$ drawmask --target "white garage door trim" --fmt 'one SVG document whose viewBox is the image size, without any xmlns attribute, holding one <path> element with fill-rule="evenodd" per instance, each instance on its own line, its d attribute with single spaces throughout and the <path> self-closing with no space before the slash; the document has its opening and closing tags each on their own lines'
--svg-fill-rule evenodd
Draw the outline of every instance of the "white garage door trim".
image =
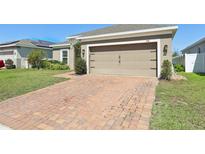
<svg viewBox="0 0 205 154">
<path fill-rule="evenodd" d="M 99 46 L 114 45 L 132 44 L 149 43 L 156 42 L 157 44 L 157 76 L 159 79 L 161 70 L 160 63 L 160 59 L 161 55 L 160 52 L 161 54 L 160 50 L 161 52 L 160 45 L 160 39 L 152 39 L 150 40 L 143 40 L 133 41 L 119 42 L 105 43 L 93 44 L 89 44 L 88 43 L 86 52 L 87 58 L 86 56 L 87 62 L 87 74 L 91 73 L 90 72 L 89 68 L 90 68 L 89 64 L 90 58 L 89 60 L 90 55 L 89 57 L 90 52 L 89 49 L 90 47 Z"/>
</svg>

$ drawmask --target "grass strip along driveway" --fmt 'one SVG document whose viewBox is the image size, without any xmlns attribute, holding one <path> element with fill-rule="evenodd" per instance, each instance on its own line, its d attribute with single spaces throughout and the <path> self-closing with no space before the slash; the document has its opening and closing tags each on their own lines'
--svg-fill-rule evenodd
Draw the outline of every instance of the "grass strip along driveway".
<svg viewBox="0 0 205 154">
<path fill-rule="evenodd" d="M 187 78 L 187 81 L 160 81 L 160 82 L 156 90 L 156 100 L 154 104 L 153 110 L 152 117 L 150 124 L 151 129 L 205 129 L 205 74 L 180 73 Z"/>
<path fill-rule="evenodd" d="M 16 69 L 14 70 L 0 70 L 0 102 L 9 98 L 23 94 L 39 89 L 46 87 L 55 83 L 61 82 L 66 80 L 68 79 L 62 78 L 57 78 L 52 76 L 54 75 L 67 72 L 64 70 L 47 70 L 21 69 Z"/>
</svg>

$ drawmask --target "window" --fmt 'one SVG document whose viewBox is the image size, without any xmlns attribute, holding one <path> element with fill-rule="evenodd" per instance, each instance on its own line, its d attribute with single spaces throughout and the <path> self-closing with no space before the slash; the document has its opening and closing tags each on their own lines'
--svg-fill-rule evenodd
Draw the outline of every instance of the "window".
<svg viewBox="0 0 205 154">
<path fill-rule="evenodd" d="M 200 55 L 201 51 L 201 48 L 199 46 L 198 48 L 198 52 Z"/>
<path fill-rule="evenodd" d="M 62 50 L 62 62 L 65 64 L 69 63 L 68 62 L 68 51 L 66 50 Z"/>
</svg>

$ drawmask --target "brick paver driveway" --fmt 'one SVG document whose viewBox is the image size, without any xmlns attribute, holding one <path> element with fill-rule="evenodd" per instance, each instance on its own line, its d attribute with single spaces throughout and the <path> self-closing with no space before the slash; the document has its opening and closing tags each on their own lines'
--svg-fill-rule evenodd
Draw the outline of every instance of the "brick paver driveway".
<svg viewBox="0 0 205 154">
<path fill-rule="evenodd" d="M 152 103 L 154 99 L 155 87 L 157 83 L 157 79 L 151 78 L 129 77 L 108 76 L 86 75 L 85 76 L 75 77 L 67 81 L 42 89 L 20 96 L 12 98 L 0 103 L 0 123 L 14 129 L 149 129 L 149 120 L 151 113 Z"/>
</svg>

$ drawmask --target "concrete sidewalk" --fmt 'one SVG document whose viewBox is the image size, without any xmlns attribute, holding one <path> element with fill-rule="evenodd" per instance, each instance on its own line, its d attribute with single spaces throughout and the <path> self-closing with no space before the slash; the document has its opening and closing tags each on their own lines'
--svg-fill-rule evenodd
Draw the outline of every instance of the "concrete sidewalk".
<svg viewBox="0 0 205 154">
<path fill-rule="evenodd" d="M 10 130 L 12 129 L 4 125 L 0 124 L 0 130 Z"/>
</svg>

